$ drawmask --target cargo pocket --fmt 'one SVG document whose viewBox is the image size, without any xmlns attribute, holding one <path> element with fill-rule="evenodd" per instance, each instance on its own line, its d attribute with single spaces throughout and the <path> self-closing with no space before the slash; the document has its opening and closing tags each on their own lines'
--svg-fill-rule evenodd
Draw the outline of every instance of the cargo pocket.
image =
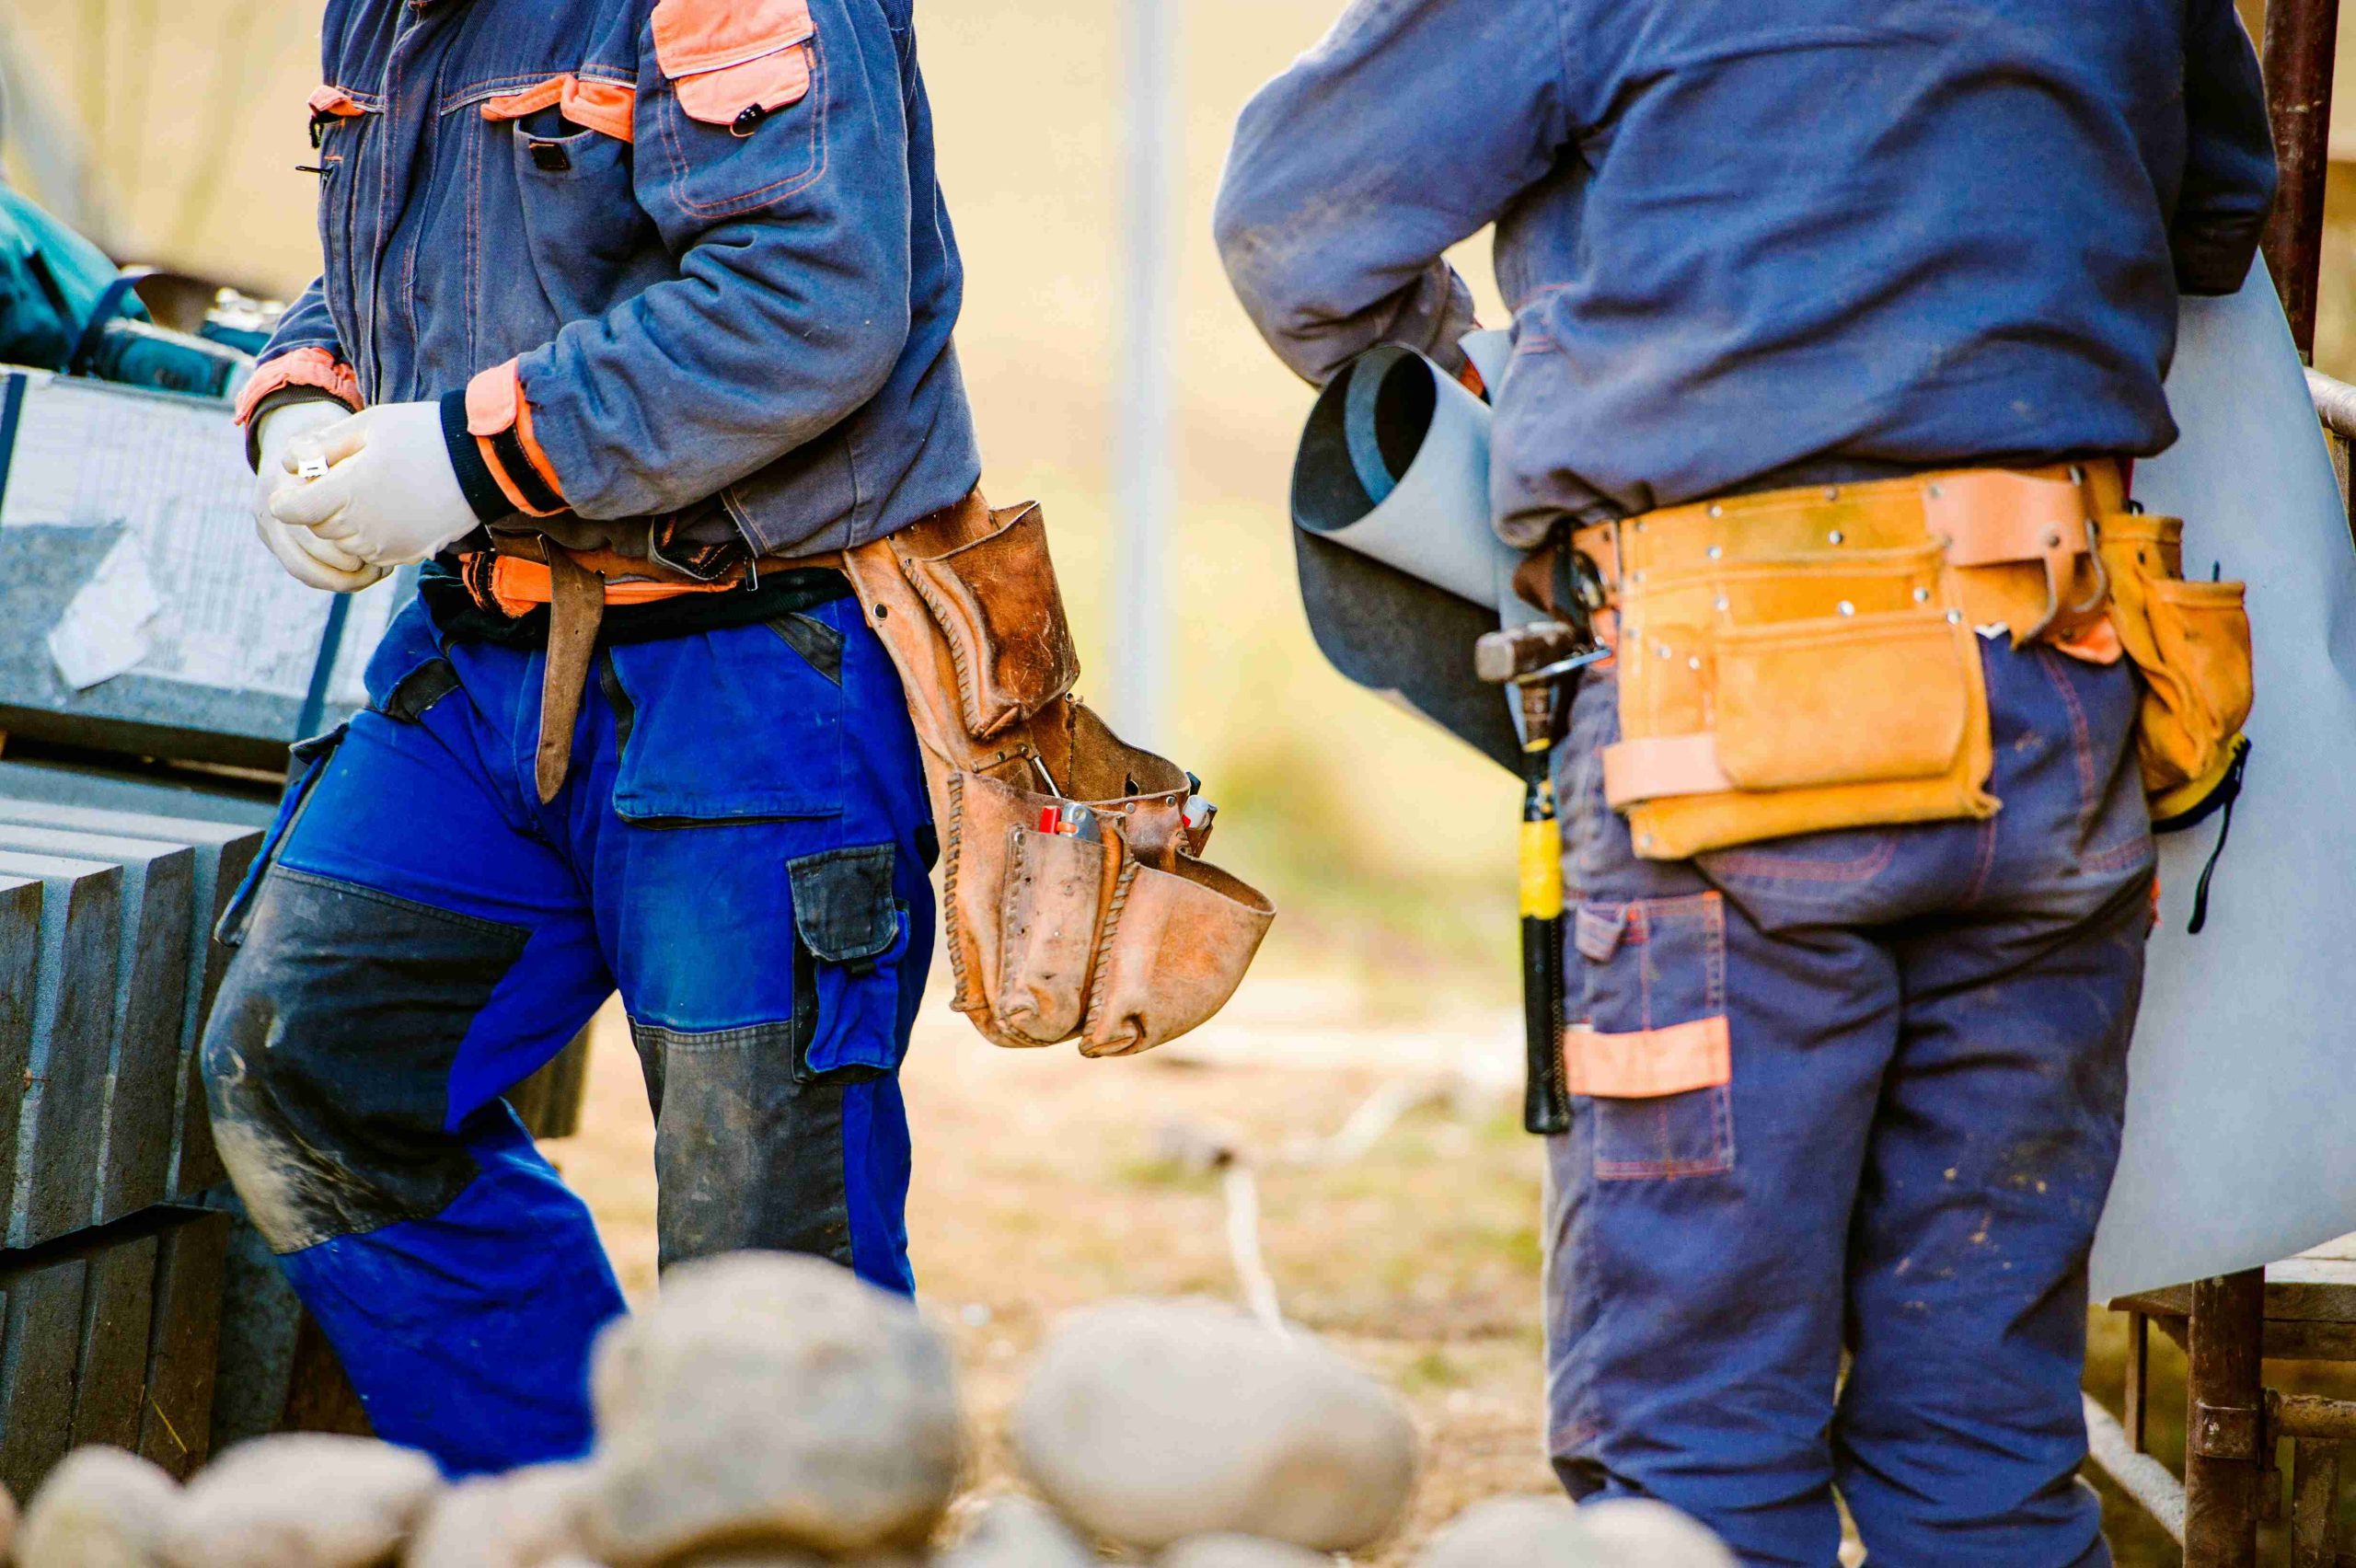
<svg viewBox="0 0 2356 1568">
<path fill-rule="evenodd" d="M 1735 1159 L 1730 1092 L 1730 1035 L 1725 1003 L 1726 949 L 1723 896 L 1714 892 L 1679 898 L 1580 905 L 1576 916 L 1572 947 L 1583 962 L 1582 1003 L 1564 1042 L 1565 1078 L 1590 1125 L 1596 1178 L 1606 1181 L 1706 1175 L 1731 1170 Z"/>
<path fill-rule="evenodd" d="M 907 912 L 893 896 L 895 848 L 889 844 L 837 849 L 789 860 L 796 933 L 795 1035 L 801 1043 L 796 1076 L 806 1079 L 839 1072 L 863 1077 L 890 1073 L 901 1059 L 899 971 L 911 938 Z"/>
</svg>

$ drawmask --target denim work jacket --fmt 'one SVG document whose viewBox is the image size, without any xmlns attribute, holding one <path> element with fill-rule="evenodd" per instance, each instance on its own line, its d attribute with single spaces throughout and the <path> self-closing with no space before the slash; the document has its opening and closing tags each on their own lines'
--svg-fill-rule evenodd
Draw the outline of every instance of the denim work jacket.
<svg viewBox="0 0 2356 1568">
<path fill-rule="evenodd" d="M 2270 200 L 2275 171 L 2257 61 L 2229 0 L 1359 0 L 1322 40 L 1258 95 L 1243 113 L 1218 207 L 1218 238 L 1238 294 L 1279 356 L 1321 385 L 1359 351 L 1389 340 L 1449 360 L 1473 317 L 1444 249 L 1495 222 L 1498 281 L 1514 315 L 1514 355 L 1496 398 L 1493 504 L 1501 533 L 1527 546 L 1560 515 L 1591 522 L 1703 498 L 1806 464 L 1857 471 L 2161 451 L 2176 438 L 2161 384 L 2174 349 L 2178 292 L 2230 293 L 2244 282 Z"/>
<path fill-rule="evenodd" d="M 805 553 L 856 546 L 958 501 L 977 483 L 979 456 L 951 337 L 962 297 L 962 267 L 935 179 L 930 114 L 916 60 L 910 0 L 329 0 L 323 35 L 324 86 L 310 102 L 320 177 L 324 271 L 284 318 L 245 398 L 248 411 L 287 387 L 328 392 L 353 404 L 463 398 L 461 441 L 475 437 L 509 502 L 563 543 L 643 555 L 650 522 L 682 518 L 738 531 L 757 553 Z"/>
</svg>

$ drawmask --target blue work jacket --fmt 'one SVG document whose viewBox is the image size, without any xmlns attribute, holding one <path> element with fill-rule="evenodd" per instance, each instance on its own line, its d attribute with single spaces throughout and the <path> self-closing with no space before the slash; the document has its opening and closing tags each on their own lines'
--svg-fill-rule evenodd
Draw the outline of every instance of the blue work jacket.
<svg viewBox="0 0 2356 1568">
<path fill-rule="evenodd" d="M 1819 461 L 1854 470 L 2165 449 L 2176 436 L 2161 386 L 2174 347 L 2178 292 L 2229 293 L 2244 281 L 2272 193 L 2272 153 L 2254 52 L 2228 0 L 1361 0 L 1243 111 L 1218 206 L 1217 235 L 1235 290 L 1278 355 L 1314 383 L 1384 340 L 1450 358 L 1473 313 L 1442 251 L 1494 221 L 1498 282 L 1514 315 L 1514 353 L 1496 400 L 1492 498 L 1501 533 L 1530 545 L 1559 516 L 1593 521 L 1708 496 Z"/>
<path fill-rule="evenodd" d="M 962 298 L 962 267 L 934 175 L 930 114 L 916 60 L 910 0 L 329 0 L 322 41 L 325 85 L 312 100 L 325 270 L 279 327 L 248 404 L 290 385 L 331 392 L 352 403 L 464 398 L 464 411 L 506 495 L 567 544 L 621 547 L 648 522 L 687 515 L 735 527 L 756 551 L 799 553 L 857 545 L 961 499 L 978 480 L 978 453 L 951 336 Z"/>
</svg>

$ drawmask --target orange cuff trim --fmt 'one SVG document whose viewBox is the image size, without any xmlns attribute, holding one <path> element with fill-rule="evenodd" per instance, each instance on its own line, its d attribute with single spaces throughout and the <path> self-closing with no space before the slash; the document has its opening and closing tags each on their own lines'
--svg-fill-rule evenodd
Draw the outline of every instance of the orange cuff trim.
<svg viewBox="0 0 2356 1568">
<path fill-rule="evenodd" d="M 317 387 L 356 411 L 365 406 L 353 370 L 324 349 L 309 346 L 273 358 L 257 369 L 238 397 L 235 408 L 235 423 L 247 426 L 262 399 L 292 385 Z"/>
<path fill-rule="evenodd" d="M 1674 1026 L 1630 1033 L 1608 1034 L 1581 1024 L 1565 1031 L 1563 1040 L 1565 1081 L 1571 1094 L 1613 1099 L 1652 1099 L 1728 1084 L 1731 1077 L 1730 1033 L 1727 1017 L 1720 1015 Z"/>
<path fill-rule="evenodd" d="M 1608 803 L 1617 809 L 1653 799 L 1727 792 L 1736 789 L 1719 764 L 1715 734 L 1703 732 L 1626 740 L 1606 747 L 1602 755 L 1604 789 Z"/>
<path fill-rule="evenodd" d="M 519 512 L 535 516 L 551 515 L 564 509 L 562 485 L 549 458 L 533 435 L 531 408 L 521 386 L 517 362 L 512 360 L 477 375 L 468 383 L 465 398 L 468 433 L 476 437 L 479 452 L 502 494 Z M 517 461 L 529 465 L 529 478 L 516 470 Z M 545 486 L 545 493 L 535 500 L 532 490 Z"/>
<path fill-rule="evenodd" d="M 627 143 L 634 141 L 636 90 L 629 85 L 599 80 L 584 80 L 568 72 L 514 94 L 491 98 L 481 104 L 481 117 L 494 122 L 516 120 L 552 106 L 560 106 L 566 120 Z"/>
</svg>

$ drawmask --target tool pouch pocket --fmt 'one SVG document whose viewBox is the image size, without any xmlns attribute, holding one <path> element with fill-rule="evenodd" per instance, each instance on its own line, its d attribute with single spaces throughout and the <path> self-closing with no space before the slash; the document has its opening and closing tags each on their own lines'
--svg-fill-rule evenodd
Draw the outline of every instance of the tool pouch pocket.
<svg viewBox="0 0 2356 1568">
<path fill-rule="evenodd" d="M 1037 1048 L 1075 1038 L 1088 1056 L 1130 1054 L 1173 1039 L 1214 1014 L 1239 985 L 1275 915 L 1268 900 L 1198 858 L 1208 830 L 1189 832 L 1183 814 L 1193 785 L 1175 763 L 1125 744 L 1068 692 L 1078 671 L 1036 506 L 987 515 L 977 501 L 848 555 L 845 567 L 903 677 L 943 838 L 943 919 L 958 1009 L 999 1045 Z M 1086 805 L 1102 838 L 1042 830 L 1042 817 Z"/>
<path fill-rule="evenodd" d="M 2181 519 L 2121 513 L 2101 522 L 2099 548 L 2112 587 L 2111 620 L 2129 656 L 2143 679 L 2137 742 L 2143 779 L 2157 827 L 2196 819 L 2231 775 L 2240 735 L 2254 698 L 2251 633 L 2243 582 L 2183 579 Z"/>
<path fill-rule="evenodd" d="M 1627 814 L 1638 855 L 1677 860 L 1711 849 L 1814 831 L 1992 815 L 1997 803 L 1983 791 L 1992 763 L 1987 696 L 1976 643 L 1935 548 L 1832 553 L 1745 562 L 1624 587 L 1620 681 L 1622 740 L 1603 754 L 1606 797 Z"/>
<path fill-rule="evenodd" d="M 988 741 L 1070 692 L 1080 670 L 1048 548 L 1042 511 L 1034 504 L 996 518 L 987 535 L 937 554 L 900 551 L 902 568 L 944 638 L 952 658 L 962 724 L 972 739 Z"/>
</svg>

